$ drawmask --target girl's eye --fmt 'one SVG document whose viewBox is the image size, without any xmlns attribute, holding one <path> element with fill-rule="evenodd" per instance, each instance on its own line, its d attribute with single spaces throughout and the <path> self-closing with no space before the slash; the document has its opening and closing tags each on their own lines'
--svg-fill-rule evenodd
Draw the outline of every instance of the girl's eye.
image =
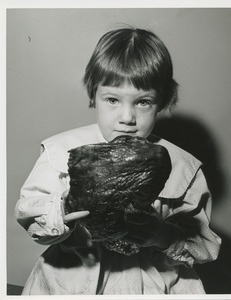
<svg viewBox="0 0 231 300">
<path fill-rule="evenodd" d="M 114 105 L 118 104 L 118 99 L 114 98 L 107 98 L 106 101 L 112 105 Z"/>
<path fill-rule="evenodd" d="M 142 107 L 151 106 L 152 105 L 152 101 L 150 100 L 140 100 L 137 104 L 137 105 Z"/>
</svg>

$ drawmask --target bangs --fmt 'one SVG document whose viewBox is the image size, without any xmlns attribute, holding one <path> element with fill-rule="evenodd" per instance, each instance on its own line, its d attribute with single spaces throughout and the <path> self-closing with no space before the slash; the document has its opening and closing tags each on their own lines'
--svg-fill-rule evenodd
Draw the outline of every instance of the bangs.
<svg viewBox="0 0 231 300">
<path fill-rule="evenodd" d="M 147 90 L 156 89 L 157 87 L 157 83 L 156 76 L 153 76 L 153 73 L 151 73 L 146 70 L 144 70 L 140 67 L 138 72 L 135 70 L 130 70 L 126 68 L 124 69 L 117 65 L 116 68 L 108 68 L 99 70 L 98 74 L 100 74 L 100 80 L 99 84 L 103 86 L 107 86 L 118 87 L 124 84 L 124 83 L 128 83 L 129 85 L 133 85 L 136 89 L 140 90 L 141 89 L 147 91 Z"/>
<path fill-rule="evenodd" d="M 134 38 L 124 43 L 114 42 L 114 47 L 108 48 L 97 64 L 95 70 L 98 83 L 104 86 L 113 86 L 117 87 L 126 82 L 132 85 L 136 88 L 145 90 L 156 89 L 164 84 L 168 78 L 167 79 L 167 74 L 171 76 L 171 59 L 152 50 L 155 49 L 151 44 L 142 46 L 142 43 L 136 44 Z"/>
</svg>

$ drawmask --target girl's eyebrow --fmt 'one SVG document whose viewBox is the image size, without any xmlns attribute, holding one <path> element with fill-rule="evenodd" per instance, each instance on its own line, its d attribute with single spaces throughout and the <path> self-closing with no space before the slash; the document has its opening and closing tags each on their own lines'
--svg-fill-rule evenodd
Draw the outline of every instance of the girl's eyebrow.
<svg viewBox="0 0 231 300">
<path fill-rule="evenodd" d="M 143 93 L 139 95 L 138 95 L 137 99 L 140 99 L 144 98 L 148 97 L 146 98 L 156 99 L 157 93 L 155 92 L 145 92 Z"/>
<path fill-rule="evenodd" d="M 157 96 L 156 95 L 157 93 L 153 90 L 154 91 L 149 91 L 145 92 L 147 91 L 142 92 L 138 95 L 136 95 L 136 98 L 149 97 L 153 98 Z M 108 95 L 115 96 L 119 97 L 117 96 L 122 96 L 123 94 L 123 92 L 119 92 L 117 93 L 113 91 L 105 91 L 104 93 L 103 91 L 101 95 L 103 96 Z"/>
<path fill-rule="evenodd" d="M 104 96 L 107 95 L 115 96 L 119 96 L 119 92 L 118 94 L 113 92 L 107 91 L 109 92 L 104 92 L 100 95 Z"/>
<path fill-rule="evenodd" d="M 150 92 L 146 92 L 148 93 L 144 93 L 138 96 L 139 97 L 155 97 L 156 95 L 156 93 Z"/>
</svg>

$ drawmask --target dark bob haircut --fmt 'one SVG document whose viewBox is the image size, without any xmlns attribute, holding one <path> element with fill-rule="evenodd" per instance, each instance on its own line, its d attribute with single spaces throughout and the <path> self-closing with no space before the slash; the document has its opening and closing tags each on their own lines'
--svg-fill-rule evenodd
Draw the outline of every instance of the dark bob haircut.
<svg viewBox="0 0 231 300">
<path fill-rule="evenodd" d="M 178 84 L 173 78 L 173 68 L 170 55 L 165 45 L 153 32 L 136 28 L 123 28 L 110 31 L 103 35 L 100 39 L 94 51 L 86 68 L 83 81 L 87 89 L 88 95 L 90 99 L 90 107 L 95 107 L 95 96 L 98 85 L 120 87 L 125 81 L 138 89 L 147 90 L 153 89 L 157 91 L 158 96 L 160 100 L 159 109 L 170 109 L 177 103 L 177 96 Z"/>
</svg>

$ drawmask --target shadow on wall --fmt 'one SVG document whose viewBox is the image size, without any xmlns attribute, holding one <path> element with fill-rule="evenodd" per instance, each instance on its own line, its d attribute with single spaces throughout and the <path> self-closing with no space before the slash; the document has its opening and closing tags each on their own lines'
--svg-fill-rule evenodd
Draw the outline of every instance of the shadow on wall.
<svg viewBox="0 0 231 300">
<path fill-rule="evenodd" d="M 213 138 L 204 125 L 197 120 L 188 116 L 176 115 L 170 118 L 162 118 L 158 120 L 155 126 L 155 134 L 166 139 L 192 154 L 197 158 L 203 163 L 203 170 L 207 180 L 209 188 L 213 196 L 213 206 L 219 205 L 219 200 L 225 193 L 224 176 L 220 166 L 218 148 L 214 143 Z"/>
<path fill-rule="evenodd" d="M 213 207 L 219 206 L 221 197 L 226 193 L 225 179 L 219 161 L 219 148 L 215 144 L 212 136 L 204 125 L 197 120 L 189 116 L 177 115 L 170 118 L 161 118 L 156 122 L 154 133 L 159 136 L 164 138 L 192 154 L 203 163 L 203 170 L 207 180 L 209 188 L 213 196 Z M 216 261 L 200 265 L 196 265 L 195 268 L 204 284 L 205 289 L 207 294 L 231 294 L 231 271 L 231 259 L 230 255 L 231 251 L 231 239 L 215 228 L 211 228 L 222 238 L 222 244 L 218 259 Z"/>
</svg>

